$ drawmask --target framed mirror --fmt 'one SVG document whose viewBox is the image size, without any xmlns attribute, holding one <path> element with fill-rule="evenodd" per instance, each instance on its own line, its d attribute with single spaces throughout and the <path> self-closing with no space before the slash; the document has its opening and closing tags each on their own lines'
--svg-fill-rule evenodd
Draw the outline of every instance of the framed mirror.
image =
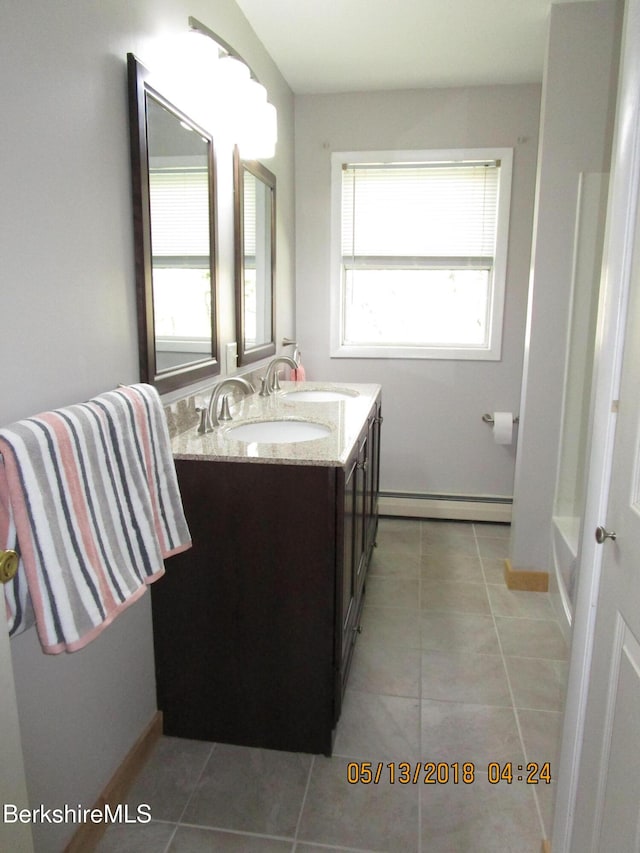
<svg viewBox="0 0 640 853">
<path fill-rule="evenodd" d="M 236 148 L 234 152 L 235 246 L 235 275 L 236 329 L 238 348 L 238 364 L 241 366 L 275 354 L 275 203 L 276 177 L 258 161 L 242 161 Z"/>
<path fill-rule="evenodd" d="M 128 67 L 134 226 L 140 368 L 141 380 L 154 385 L 161 394 L 220 373 L 217 327 L 216 266 L 215 164 L 212 137 L 150 85 L 147 70 L 133 55 L 128 54 Z"/>
</svg>

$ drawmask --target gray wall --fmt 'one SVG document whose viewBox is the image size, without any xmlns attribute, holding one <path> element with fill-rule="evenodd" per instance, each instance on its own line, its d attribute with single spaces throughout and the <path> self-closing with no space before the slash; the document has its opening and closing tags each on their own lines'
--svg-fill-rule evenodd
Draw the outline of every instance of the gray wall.
<svg viewBox="0 0 640 853">
<path fill-rule="evenodd" d="M 110 0 L 94 4 L 79 0 L 4 0 L 0 14 L 0 78 L 2 82 L 2 132 L 0 136 L 0 280 L 3 327 L 0 337 L 0 425 L 46 409 L 80 401 L 117 385 L 138 380 L 127 107 L 126 52 L 134 52 L 143 62 L 159 37 L 186 31 L 188 16 L 192 14 L 232 44 L 248 60 L 266 87 L 279 112 L 278 156 L 267 163 L 278 179 L 278 335 L 294 332 L 293 103 L 291 92 L 232 0 Z M 82 652 L 54 657 L 42 655 L 34 630 L 14 639 L 11 644 L 28 785 L 32 805 L 91 804 L 156 710 L 149 595 L 146 595 Z M 221 343 L 234 340 L 232 268 L 231 151 L 218 150 L 221 311 Z M 36 828 L 37 850 L 58 851 L 73 827 Z M 7 699 L 0 696 L 0 716 Z"/>
<path fill-rule="evenodd" d="M 377 382 L 383 385 L 384 426 L 381 483 L 384 491 L 512 496 L 515 446 L 496 446 L 490 428 L 480 420 L 483 413 L 498 410 L 517 411 L 519 404 L 530 253 L 539 114 L 540 86 L 528 85 L 296 97 L 296 138 L 297 336 L 309 378 Z M 426 360 L 331 359 L 329 353 L 330 210 L 330 155 L 332 151 L 473 147 L 513 147 L 514 162 L 503 352 L 501 362 Z"/>
<path fill-rule="evenodd" d="M 520 433 L 516 471 L 511 553 L 513 569 L 551 570 L 551 527 L 560 439 L 564 373 L 569 322 L 575 223 L 580 172 L 608 172 L 613 124 L 621 2 L 575 3 L 552 7 L 544 80 L 536 204 L 536 217 L 527 328 Z"/>
</svg>

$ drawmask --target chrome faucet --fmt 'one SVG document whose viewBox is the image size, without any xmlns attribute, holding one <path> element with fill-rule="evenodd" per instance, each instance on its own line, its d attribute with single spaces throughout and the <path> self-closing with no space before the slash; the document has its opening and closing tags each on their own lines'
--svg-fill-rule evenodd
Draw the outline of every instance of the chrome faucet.
<svg viewBox="0 0 640 853">
<path fill-rule="evenodd" d="M 293 359 L 287 356 L 278 356 L 269 363 L 264 377 L 262 380 L 262 384 L 260 392 L 260 396 L 269 396 L 276 391 L 280 390 L 277 366 L 280 364 L 286 364 L 294 370 L 298 368 L 298 363 Z"/>
<path fill-rule="evenodd" d="M 230 377 L 223 380 L 215 386 L 211 394 L 207 414 L 207 432 L 220 425 L 220 420 L 231 420 L 228 404 L 228 399 L 226 395 L 222 398 L 221 412 L 218 415 L 218 404 L 224 390 L 230 386 L 234 385 L 243 390 L 246 395 L 254 393 L 254 388 L 247 380 L 241 377 Z"/>
</svg>

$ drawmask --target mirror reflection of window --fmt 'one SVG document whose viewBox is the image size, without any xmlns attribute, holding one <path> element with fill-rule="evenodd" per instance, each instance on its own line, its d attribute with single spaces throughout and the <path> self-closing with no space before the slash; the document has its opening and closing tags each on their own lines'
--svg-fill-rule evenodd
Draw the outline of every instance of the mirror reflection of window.
<svg viewBox="0 0 640 853">
<path fill-rule="evenodd" d="M 259 360 L 275 353 L 275 298 L 274 285 L 276 247 L 275 243 L 276 177 L 258 161 L 242 161 L 237 148 L 234 152 L 235 233 L 236 261 L 236 327 L 238 346 L 238 362 L 240 366 Z"/>
<path fill-rule="evenodd" d="M 149 150 L 149 181 L 156 364 L 158 372 L 212 358 L 211 311 L 209 164 L 208 143 L 193 129 L 149 96 L 147 113 Z"/>
<path fill-rule="evenodd" d="M 268 343 L 272 338 L 272 283 L 271 228 L 272 214 L 271 210 L 272 196 L 271 189 L 259 180 L 250 172 L 245 170 L 243 183 L 244 193 L 244 340 L 245 349 Z"/>
</svg>

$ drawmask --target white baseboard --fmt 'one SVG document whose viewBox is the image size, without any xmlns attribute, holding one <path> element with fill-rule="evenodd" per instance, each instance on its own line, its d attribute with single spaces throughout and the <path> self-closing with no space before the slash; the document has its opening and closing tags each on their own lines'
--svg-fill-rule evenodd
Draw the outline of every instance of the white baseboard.
<svg viewBox="0 0 640 853">
<path fill-rule="evenodd" d="M 466 496 L 432 495 L 381 493 L 379 499 L 379 515 L 384 516 L 397 516 L 415 518 L 511 523 L 512 503 L 509 498 L 493 498 Z"/>
</svg>

